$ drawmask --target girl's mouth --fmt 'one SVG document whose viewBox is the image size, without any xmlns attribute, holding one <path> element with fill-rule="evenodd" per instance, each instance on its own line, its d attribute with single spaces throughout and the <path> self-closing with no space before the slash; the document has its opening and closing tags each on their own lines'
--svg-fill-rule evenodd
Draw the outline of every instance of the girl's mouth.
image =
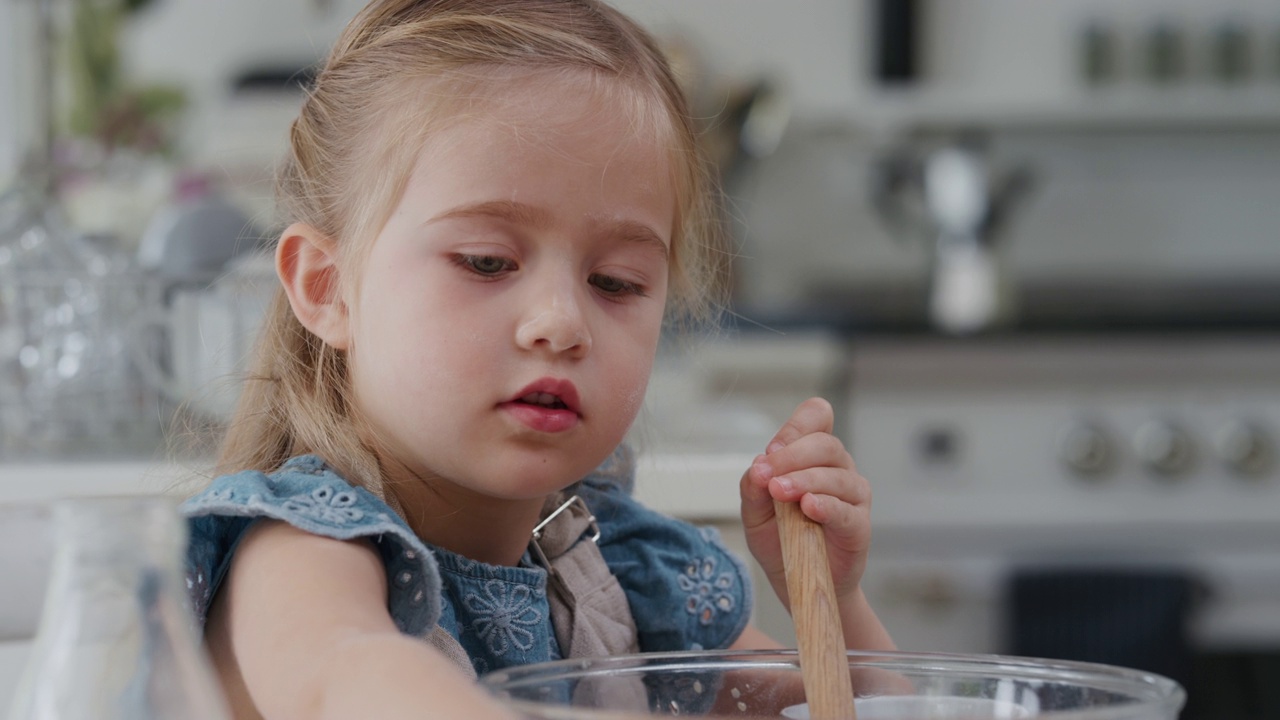
<svg viewBox="0 0 1280 720">
<path fill-rule="evenodd" d="M 538 432 L 553 433 L 563 432 L 577 427 L 582 421 L 576 388 L 571 381 L 553 378 L 541 378 L 522 389 L 499 407 L 525 426 Z"/>
<path fill-rule="evenodd" d="M 557 396 L 550 393 L 542 392 L 534 392 L 521 397 L 517 402 L 553 409 L 568 409 L 568 406 Z"/>
<path fill-rule="evenodd" d="M 542 377 L 522 388 L 508 399 L 507 403 L 524 405 L 555 410 L 565 410 L 581 415 L 581 406 L 576 386 L 570 380 L 551 377 Z"/>
</svg>

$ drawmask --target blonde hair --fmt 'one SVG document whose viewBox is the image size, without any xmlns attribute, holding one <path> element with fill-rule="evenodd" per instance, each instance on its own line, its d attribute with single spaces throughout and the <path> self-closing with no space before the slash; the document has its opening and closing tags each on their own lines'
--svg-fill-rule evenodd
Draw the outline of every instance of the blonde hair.
<svg viewBox="0 0 1280 720">
<path fill-rule="evenodd" d="M 433 124 L 445 121 L 450 102 L 507 72 L 586 72 L 600 86 L 620 89 L 634 101 L 619 108 L 657 117 L 636 119 L 637 126 L 668 127 L 677 209 L 670 263 L 668 321 L 710 320 L 719 306 L 724 263 L 717 197 L 698 143 L 697 126 L 677 80 L 654 39 L 622 14 L 598 0 L 374 0 L 353 19 L 332 49 L 291 128 L 290 149 L 277 176 L 277 200 L 285 223 L 304 222 L 338 241 L 344 265 L 359 261 L 402 193 L 413 163 Z M 315 452 L 351 481 L 389 499 L 377 454 L 350 401 L 346 357 L 301 326 L 280 288 L 265 321 L 239 404 L 221 448 L 217 471 L 274 470 L 294 455 Z"/>
</svg>

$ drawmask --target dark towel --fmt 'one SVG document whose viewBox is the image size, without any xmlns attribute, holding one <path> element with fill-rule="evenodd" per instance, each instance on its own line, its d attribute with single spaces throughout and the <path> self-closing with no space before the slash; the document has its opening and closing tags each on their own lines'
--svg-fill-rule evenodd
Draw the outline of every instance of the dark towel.
<svg viewBox="0 0 1280 720">
<path fill-rule="evenodd" d="M 1010 653 L 1024 656 L 1105 663 L 1158 673 L 1186 685 L 1190 676 L 1191 654 L 1186 628 L 1196 593 L 1196 584 L 1191 575 L 1178 571 L 1121 568 L 1101 569 L 1060 568 L 1048 569 L 1037 568 L 1014 572 L 1009 584 L 1009 623 L 1007 639 Z"/>
</svg>

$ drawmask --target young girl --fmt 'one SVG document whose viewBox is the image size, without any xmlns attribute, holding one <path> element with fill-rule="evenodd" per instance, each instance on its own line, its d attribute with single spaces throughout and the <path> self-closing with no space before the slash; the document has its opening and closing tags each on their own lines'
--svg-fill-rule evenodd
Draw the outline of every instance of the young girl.
<svg viewBox="0 0 1280 720">
<path fill-rule="evenodd" d="M 211 656 L 237 718 L 497 718 L 511 715 L 470 680 L 500 667 L 567 657 L 656 650 L 778 647 L 749 625 L 748 573 L 713 534 L 644 509 L 629 497 L 630 456 L 622 441 L 640 407 L 665 317 L 687 318 L 706 311 L 718 261 L 710 190 L 685 99 L 654 41 L 637 26 L 598 0 L 373 0 L 340 37 L 294 123 L 278 192 L 289 221 L 275 252 L 281 290 L 263 332 L 253 373 L 222 451 L 219 478 L 183 506 L 192 523 L 189 579 Z M 806 515 L 825 526 L 848 647 L 886 649 L 893 646 L 859 589 L 869 543 L 869 487 L 832 431 L 831 406 L 818 398 L 802 403 L 741 479 L 742 514 L 750 548 L 785 604 L 787 600 L 773 501 L 798 502 Z"/>
</svg>

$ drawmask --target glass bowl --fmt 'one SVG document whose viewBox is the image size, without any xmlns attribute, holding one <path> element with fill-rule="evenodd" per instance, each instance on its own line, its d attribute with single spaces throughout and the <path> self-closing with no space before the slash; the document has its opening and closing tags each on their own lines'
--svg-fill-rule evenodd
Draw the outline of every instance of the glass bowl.
<svg viewBox="0 0 1280 720">
<path fill-rule="evenodd" d="M 1106 665 L 1002 656 L 929 653 L 870 653 L 850 651 L 848 657 L 859 720 L 1012 720 L 1019 718 L 1049 718 L 1056 720 L 1176 720 L 1186 695 L 1176 682 L 1154 674 Z M 568 720 L 673 716 L 808 719 L 796 650 L 776 651 L 700 651 L 644 654 L 559 661 L 498 670 L 480 678 L 483 686 L 528 718 Z"/>
</svg>

